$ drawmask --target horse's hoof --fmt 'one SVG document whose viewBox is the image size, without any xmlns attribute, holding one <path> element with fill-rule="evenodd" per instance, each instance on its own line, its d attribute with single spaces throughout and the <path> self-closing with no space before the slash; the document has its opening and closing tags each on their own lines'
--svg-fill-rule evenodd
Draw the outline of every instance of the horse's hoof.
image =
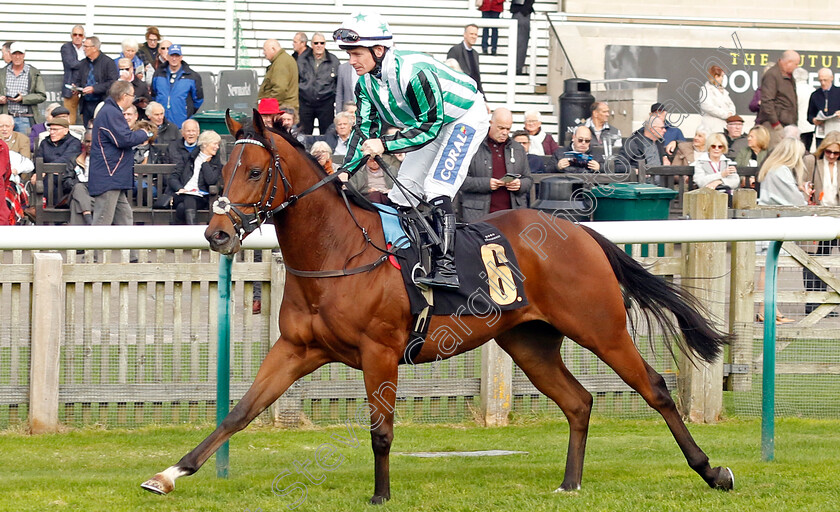
<svg viewBox="0 0 840 512">
<path fill-rule="evenodd" d="M 158 473 L 152 478 L 141 484 L 141 488 L 159 495 L 166 495 L 174 489 L 174 483 L 172 480 L 161 473 Z"/>
<path fill-rule="evenodd" d="M 383 504 L 390 499 L 390 497 L 375 495 L 370 499 L 370 504 L 377 505 Z"/>
<path fill-rule="evenodd" d="M 580 490 L 580 485 L 571 485 L 563 484 L 552 492 L 557 493 L 564 493 L 575 492 Z"/>
<path fill-rule="evenodd" d="M 711 486 L 715 489 L 726 491 L 731 491 L 734 487 L 734 475 L 731 469 L 727 467 L 717 467 L 718 473 Z"/>
</svg>

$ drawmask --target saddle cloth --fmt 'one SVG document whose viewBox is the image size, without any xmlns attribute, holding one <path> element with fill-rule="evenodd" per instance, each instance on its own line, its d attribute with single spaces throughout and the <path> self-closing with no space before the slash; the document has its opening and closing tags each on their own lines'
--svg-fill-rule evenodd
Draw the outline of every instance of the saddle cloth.
<svg viewBox="0 0 840 512">
<path fill-rule="evenodd" d="M 396 255 L 410 301 L 412 315 L 418 315 L 431 306 L 430 312 L 434 315 L 472 315 L 482 317 L 493 315 L 494 311 L 514 310 L 528 304 L 523 285 L 524 276 L 519 269 L 515 255 L 509 242 L 496 227 L 486 223 L 477 223 L 458 226 L 455 242 L 455 259 L 460 285 L 458 290 L 435 288 L 431 297 L 424 296 L 424 289 L 415 284 L 414 279 L 423 275 L 425 271 L 421 262 L 429 262 L 430 256 L 422 253 L 424 244 L 419 242 L 418 237 L 423 238 L 420 223 L 412 220 L 412 225 L 405 225 L 406 220 L 391 214 L 396 211 L 389 207 L 377 204 L 380 209 L 387 243 L 396 249 Z"/>
</svg>

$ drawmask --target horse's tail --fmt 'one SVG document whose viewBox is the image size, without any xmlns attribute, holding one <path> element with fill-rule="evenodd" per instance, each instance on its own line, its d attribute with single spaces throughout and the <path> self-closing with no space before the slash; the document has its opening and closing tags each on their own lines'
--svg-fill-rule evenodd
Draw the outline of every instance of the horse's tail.
<svg viewBox="0 0 840 512">
<path fill-rule="evenodd" d="M 705 309 L 693 295 L 673 283 L 653 275 L 635 260 L 606 238 L 589 227 L 582 226 L 604 251 L 619 282 L 629 296 L 637 302 L 642 309 L 650 312 L 661 327 L 677 339 L 681 350 L 688 356 L 687 347 L 707 362 L 713 362 L 720 354 L 724 344 L 728 343 L 730 336 L 718 330 L 699 312 Z M 665 314 L 664 310 L 670 311 L 674 316 L 682 336 L 677 331 L 672 318 Z"/>
</svg>

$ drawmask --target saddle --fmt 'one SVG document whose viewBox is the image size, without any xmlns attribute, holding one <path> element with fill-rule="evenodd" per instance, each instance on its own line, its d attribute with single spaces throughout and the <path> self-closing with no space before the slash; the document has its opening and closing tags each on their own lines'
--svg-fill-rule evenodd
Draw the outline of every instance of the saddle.
<svg viewBox="0 0 840 512">
<path fill-rule="evenodd" d="M 459 224 L 455 244 L 455 258 L 458 275 L 461 284 L 459 289 L 430 288 L 417 283 L 417 279 L 427 274 L 431 267 L 433 241 L 429 231 L 428 218 L 418 219 L 414 213 L 400 214 L 394 207 L 373 203 L 379 211 L 382 221 L 386 242 L 394 253 L 390 263 L 401 271 L 410 303 L 411 312 L 414 318 L 413 327 L 407 349 L 400 363 L 409 363 L 419 353 L 428 334 L 429 322 L 432 315 L 445 315 L 491 317 L 501 312 L 520 308 L 528 304 L 523 284 L 525 278 L 519 269 L 515 255 L 509 242 L 495 226 L 487 223 Z"/>
</svg>

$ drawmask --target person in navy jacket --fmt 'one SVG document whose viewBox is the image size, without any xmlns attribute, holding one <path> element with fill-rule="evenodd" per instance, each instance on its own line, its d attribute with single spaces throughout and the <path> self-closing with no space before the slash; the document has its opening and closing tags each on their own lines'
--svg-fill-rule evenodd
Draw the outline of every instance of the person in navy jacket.
<svg viewBox="0 0 840 512">
<path fill-rule="evenodd" d="M 93 225 L 133 225 L 133 215 L 127 194 L 134 189 L 134 166 L 133 147 L 152 137 L 153 133 L 141 131 L 131 131 L 122 112 L 134 102 L 134 87 L 130 82 L 118 81 L 111 86 L 104 104 L 94 120 L 92 135 L 88 189 L 94 200 Z"/>
<path fill-rule="evenodd" d="M 168 50 L 169 65 L 159 67 L 156 71 L 152 83 L 152 93 L 155 100 L 164 106 L 166 119 L 172 122 L 180 129 L 184 121 L 198 111 L 204 101 L 201 77 L 190 68 L 188 64 L 182 61 L 182 50 L 179 44 L 171 44 Z"/>
</svg>

